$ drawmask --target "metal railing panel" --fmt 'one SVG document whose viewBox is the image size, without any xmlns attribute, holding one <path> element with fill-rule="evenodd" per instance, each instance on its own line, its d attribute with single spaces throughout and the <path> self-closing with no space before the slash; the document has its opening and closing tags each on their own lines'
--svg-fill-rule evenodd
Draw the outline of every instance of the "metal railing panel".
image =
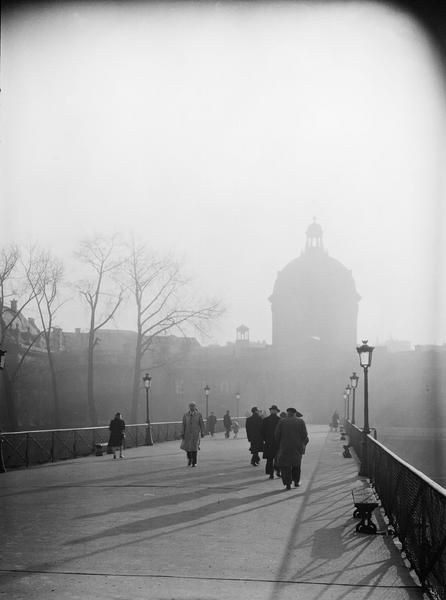
<svg viewBox="0 0 446 600">
<path fill-rule="evenodd" d="M 61 460 L 65 460 L 88 455 L 95 452 L 95 444 L 108 442 L 110 432 L 108 426 L 100 426 L 102 427 L 49 430 L 39 430 L 15 432 L 5 432 L 1 434 L 3 461 L 6 469 L 45 463 Z M 155 422 L 151 424 L 152 438 L 155 443 L 181 439 L 182 421 L 173 422 Z M 145 445 L 146 441 L 147 425 L 143 424 L 131 424 L 126 426 L 126 434 L 125 447 L 130 448 Z M 216 432 L 224 432 L 223 419 L 219 418 L 216 424 Z M 245 423 L 245 418 L 238 418 L 241 428 Z"/>
<path fill-rule="evenodd" d="M 413 467 L 369 435 L 367 439 L 369 473 L 371 482 L 376 491 L 388 519 L 401 543 L 403 551 L 422 584 L 430 593 L 432 597 L 442 600 L 446 600 L 446 490 L 421 472 Z M 362 431 L 347 422 L 347 431 L 349 442 L 360 458 L 361 454 Z"/>
</svg>

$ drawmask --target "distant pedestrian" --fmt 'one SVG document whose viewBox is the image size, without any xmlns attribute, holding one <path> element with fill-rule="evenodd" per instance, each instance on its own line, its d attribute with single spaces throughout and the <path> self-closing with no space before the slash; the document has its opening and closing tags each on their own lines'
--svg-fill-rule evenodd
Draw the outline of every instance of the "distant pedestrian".
<svg viewBox="0 0 446 600">
<path fill-rule="evenodd" d="M 237 420 L 233 420 L 232 423 L 232 430 L 234 434 L 234 439 L 236 439 L 238 435 L 239 429 L 240 428 L 239 424 Z"/>
<path fill-rule="evenodd" d="M 295 408 L 288 408 L 286 418 L 280 420 L 277 426 L 275 434 L 276 440 L 278 444 L 277 463 L 280 469 L 283 483 L 288 491 L 291 487 L 291 482 L 294 481 L 295 487 L 299 487 L 301 474 L 301 464 L 302 458 L 309 440 L 305 423 L 302 417 L 297 416 L 297 412 Z"/>
<path fill-rule="evenodd" d="M 198 410 L 195 402 L 191 402 L 189 405 L 189 410 L 183 415 L 182 426 L 182 441 L 180 447 L 183 450 L 187 452 L 188 466 L 196 467 L 197 462 L 197 454 L 200 447 L 200 438 L 205 436 L 205 425 L 201 414 Z"/>
<path fill-rule="evenodd" d="M 232 421 L 229 410 L 227 410 L 223 418 L 223 422 L 225 430 L 225 438 L 229 438 L 232 426 Z"/>
<path fill-rule="evenodd" d="M 212 437 L 214 436 L 216 427 L 217 419 L 213 411 L 212 413 L 212 410 L 207 420 L 208 431 Z"/>
<path fill-rule="evenodd" d="M 274 479 L 274 470 L 276 465 L 276 472 L 280 473 L 275 462 L 278 446 L 275 437 L 275 432 L 277 425 L 280 420 L 279 414 L 280 410 L 274 403 L 270 408 L 270 415 L 266 417 L 262 420 L 262 436 L 264 444 L 263 451 L 263 458 L 266 459 L 265 473 L 269 475 L 269 479 Z"/>
<path fill-rule="evenodd" d="M 110 422 L 109 428 L 110 434 L 108 445 L 112 449 L 113 455 L 113 459 L 116 459 L 116 451 L 119 450 L 119 458 L 124 458 L 123 451 L 123 446 L 125 438 L 125 423 L 120 412 L 117 412 L 114 417 Z"/>
<path fill-rule="evenodd" d="M 339 425 L 339 415 L 337 410 L 336 409 L 332 416 L 330 424 L 330 431 L 334 431 L 337 432 Z"/>
<path fill-rule="evenodd" d="M 251 410 L 251 416 L 246 419 L 246 432 L 248 440 L 250 443 L 250 451 L 252 455 L 251 462 L 252 466 L 257 466 L 260 462 L 260 458 L 259 454 L 263 449 L 262 425 L 263 421 L 262 417 L 260 415 L 257 407 L 253 407 Z"/>
</svg>

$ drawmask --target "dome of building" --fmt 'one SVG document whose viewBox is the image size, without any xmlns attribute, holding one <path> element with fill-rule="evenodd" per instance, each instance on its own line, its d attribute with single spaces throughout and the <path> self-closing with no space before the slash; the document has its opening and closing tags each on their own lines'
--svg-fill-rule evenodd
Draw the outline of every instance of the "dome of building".
<svg viewBox="0 0 446 600">
<path fill-rule="evenodd" d="M 270 298 L 273 318 L 273 346 L 295 347 L 313 343 L 315 340 L 325 345 L 340 347 L 349 345 L 353 349 L 356 343 L 356 327 L 359 298 L 351 272 L 337 260 L 329 256 L 322 245 L 322 227 L 314 222 L 307 230 L 307 241 L 305 250 L 300 257 L 293 260 L 279 272 Z"/>
</svg>

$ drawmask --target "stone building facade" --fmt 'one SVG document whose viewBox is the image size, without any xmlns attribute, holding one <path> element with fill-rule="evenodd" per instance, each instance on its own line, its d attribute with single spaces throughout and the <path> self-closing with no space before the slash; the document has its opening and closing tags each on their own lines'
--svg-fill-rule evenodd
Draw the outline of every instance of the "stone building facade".
<svg viewBox="0 0 446 600">
<path fill-rule="evenodd" d="M 357 292 L 351 271 L 329 255 L 323 244 L 323 234 L 321 226 L 314 221 L 306 230 L 306 245 L 300 256 L 289 263 L 278 273 L 270 299 L 272 314 L 272 346 L 278 401 L 298 404 L 300 410 L 318 419 L 326 418 L 348 380 L 348 376 L 356 367 L 357 321 L 360 296 Z"/>
</svg>

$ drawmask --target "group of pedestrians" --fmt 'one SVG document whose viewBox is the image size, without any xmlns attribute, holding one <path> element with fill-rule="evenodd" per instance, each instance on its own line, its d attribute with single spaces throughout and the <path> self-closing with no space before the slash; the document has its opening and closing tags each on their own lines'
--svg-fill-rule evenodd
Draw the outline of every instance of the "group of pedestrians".
<svg viewBox="0 0 446 600">
<path fill-rule="evenodd" d="M 260 452 L 266 460 L 265 471 L 270 479 L 274 479 L 274 473 L 281 478 L 284 485 L 289 491 L 292 481 L 297 488 L 300 484 L 302 457 L 309 441 L 306 425 L 301 414 L 294 408 L 288 408 L 286 413 L 281 413 L 278 407 L 273 404 L 269 409 L 270 415 L 264 418 L 257 407 L 251 408 L 251 415 L 246 420 L 246 431 L 248 440 L 250 444 L 251 462 L 252 466 L 258 466 L 261 460 Z M 180 448 L 186 452 L 188 466 L 196 467 L 201 438 L 206 435 L 206 427 L 202 416 L 195 402 L 190 402 L 188 411 L 183 415 Z M 120 458 L 124 458 L 123 449 L 125 438 L 125 423 L 119 411 L 110 422 L 109 428 L 110 432 L 109 444 L 115 460 L 118 450 Z M 232 420 L 228 410 L 224 417 L 225 437 L 229 439 L 229 434 L 232 429 L 236 438 L 239 429 L 238 422 Z M 208 419 L 209 432 L 213 437 L 217 420 L 212 411 Z"/>
<path fill-rule="evenodd" d="M 246 431 L 252 457 L 250 462 L 254 466 L 259 466 L 261 452 L 266 460 L 265 472 L 270 479 L 274 479 L 274 472 L 280 477 L 287 490 L 291 489 L 292 481 L 295 487 L 299 487 L 301 474 L 301 461 L 309 440 L 305 422 L 301 414 L 293 407 L 287 409 L 286 413 L 281 413 L 277 405 L 272 405 L 269 410 L 271 415 L 263 418 L 257 406 L 251 409 L 251 416 L 246 419 Z M 200 445 L 200 439 L 205 436 L 206 430 L 203 418 L 197 407 L 196 403 L 190 402 L 188 411 L 183 415 L 181 448 L 186 452 L 189 466 L 195 467 L 197 463 L 197 456 Z M 228 410 L 224 418 L 225 432 L 225 437 L 229 437 L 228 431 L 233 423 L 229 424 L 230 415 Z M 215 419 L 208 421 L 211 436 L 215 433 L 216 417 L 211 412 Z"/>
<path fill-rule="evenodd" d="M 251 416 L 246 419 L 246 430 L 248 441 L 250 442 L 251 462 L 252 466 L 258 466 L 260 462 L 260 451 L 266 460 L 265 471 L 270 479 L 274 479 L 274 472 L 280 477 L 287 490 L 291 489 L 291 483 L 294 482 L 294 487 L 299 487 L 301 475 L 301 461 L 309 440 L 305 422 L 301 414 L 293 407 L 288 408 L 286 413 L 281 413 L 277 405 L 272 405 L 269 410 L 271 414 L 263 419 L 257 406 L 251 409 Z"/>
</svg>

